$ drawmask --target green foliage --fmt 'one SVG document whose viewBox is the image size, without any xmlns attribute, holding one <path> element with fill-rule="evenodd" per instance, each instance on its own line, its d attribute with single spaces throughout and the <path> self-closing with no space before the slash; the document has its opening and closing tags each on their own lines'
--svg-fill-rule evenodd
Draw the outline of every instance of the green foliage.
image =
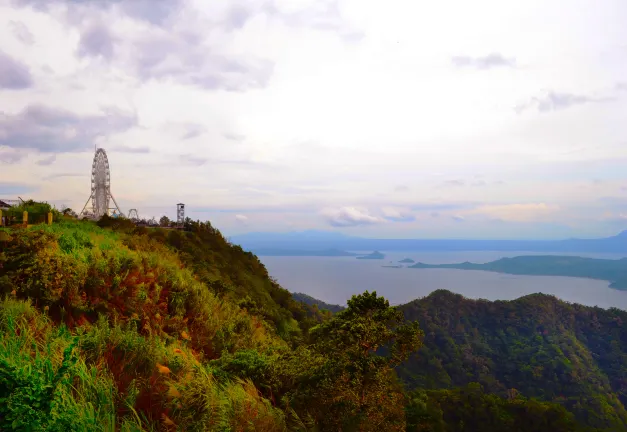
<svg viewBox="0 0 627 432">
<path fill-rule="evenodd" d="M 13 301 L 5 299 L 0 306 L 0 430 L 65 431 L 113 431 L 115 426 L 114 398 L 115 390 L 110 376 L 87 364 L 79 357 L 76 340 L 65 327 L 52 328 L 48 319 L 42 316 L 27 302 Z"/>
<path fill-rule="evenodd" d="M 84 233 L 80 231 L 75 231 L 70 234 L 63 234 L 59 237 L 58 242 L 59 246 L 64 252 L 69 253 L 75 250 L 83 248 L 89 248 L 93 247 L 93 243 L 90 240 L 88 236 Z"/>
<path fill-rule="evenodd" d="M 623 383 L 627 377 L 627 340 L 624 336 L 627 312 L 614 309 L 606 310 L 561 302 L 554 297 L 540 294 L 528 296 L 512 301 L 499 301 L 471 300 L 442 290 L 403 306 L 406 317 L 419 323 L 425 334 L 425 346 L 398 370 L 410 387 L 432 389 L 464 386 L 472 382 L 478 382 L 489 392 L 504 396 L 513 388 L 528 397 L 558 403 L 574 413 L 578 419 L 593 427 L 611 430 L 624 430 L 627 426 L 627 413 L 623 404 L 627 401 L 627 390 Z"/>
<path fill-rule="evenodd" d="M 485 431 L 496 432 L 568 432 L 589 430 L 575 423 L 573 415 L 560 405 L 528 399 L 519 396 L 508 399 L 485 393 L 479 384 L 470 383 L 467 387 L 450 390 L 418 390 L 409 394 L 406 408 L 408 432 L 426 431 L 439 432 Z"/>
<path fill-rule="evenodd" d="M 332 313 L 336 313 L 340 312 L 345 309 L 345 307 L 338 305 L 326 303 L 303 293 L 293 293 L 292 296 L 295 300 L 299 301 L 309 306 L 315 307 L 315 309 L 313 310 L 328 311 Z"/>
<path fill-rule="evenodd" d="M 297 410 L 306 410 L 324 430 L 404 430 L 404 422 L 401 411 L 403 398 L 401 388 L 397 385 L 393 368 L 421 346 L 422 335 L 416 323 L 404 323 L 402 313 L 389 305 L 388 301 L 376 294 L 366 292 L 349 300 L 347 309 L 339 313 L 329 320 L 311 329 L 311 345 L 308 349 L 296 352 L 296 366 L 292 355 L 291 364 L 298 371 L 298 363 L 307 368 L 296 373 L 297 391 L 288 392 L 287 398 Z M 380 352 L 382 347 L 386 348 L 386 354 Z"/>
<path fill-rule="evenodd" d="M 53 222 L 58 222 L 61 218 L 62 214 L 54 207 L 47 203 L 37 202 L 32 200 L 28 200 L 3 211 L 4 216 L 12 217 L 21 222 L 24 211 L 28 212 L 28 220 L 29 224 L 35 223 L 37 224 L 45 222 L 49 212 L 53 213 Z"/>
<path fill-rule="evenodd" d="M 185 226 L 187 231 L 152 229 L 147 234 L 150 238 L 177 251 L 182 262 L 193 271 L 200 281 L 214 290 L 221 296 L 236 302 L 245 298 L 249 299 L 248 310 L 276 327 L 282 327 L 280 334 L 287 340 L 295 342 L 300 341 L 301 333 L 325 318 L 322 314 L 310 314 L 306 306 L 292 298 L 291 294 L 270 278 L 265 267 L 254 254 L 244 251 L 241 247 L 231 244 L 208 222 L 201 223 L 188 220 Z M 292 320 L 298 321 L 300 330 L 293 329 Z"/>
</svg>

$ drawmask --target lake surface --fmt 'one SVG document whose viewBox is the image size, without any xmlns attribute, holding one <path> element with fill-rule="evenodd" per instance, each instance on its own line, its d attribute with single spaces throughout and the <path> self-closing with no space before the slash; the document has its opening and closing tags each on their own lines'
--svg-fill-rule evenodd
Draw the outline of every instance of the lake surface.
<svg viewBox="0 0 627 432">
<path fill-rule="evenodd" d="M 384 268 L 383 265 L 397 265 L 399 260 L 407 257 L 427 264 L 438 264 L 463 262 L 484 263 L 504 257 L 527 255 L 540 255 L 536 252 L 479 252 L 447 252 L 385 253 L 386 258 L 382 260 L 358 260 L 353 257 L 290 257 L 260 256 L 261 260 L 267 268 L 271 276 L 275 277 L 282 286 L 292 292 L 302 292 L 329 303 L 345 305 L 347 299 L 366 290 L 374 291 L 386 297 L 393 305 L 402 304 L 427 295 L 438 288 L 446 289 L 469 298 L 481 298 L 491 300 L 511 300 L 525 295 L 539 292 L 552 295 L 569 302 L 606 308 L 615 307 L 627 310 L 627 291 L 620 291 L 608 287 L 609 283 L 605 281 L 579 278 L 550 276 L 528 276 L 501 274 L 493 272 L 441 269 Z M 579 254 L 558 254 L 610 259 L 620 259 L 622 255 L 610 254 Z"/>
</svg>

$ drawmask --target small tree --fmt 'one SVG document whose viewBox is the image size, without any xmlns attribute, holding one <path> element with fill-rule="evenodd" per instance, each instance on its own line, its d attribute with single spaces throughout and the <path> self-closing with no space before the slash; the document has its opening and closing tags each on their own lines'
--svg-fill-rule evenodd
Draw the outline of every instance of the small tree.
<svg viewBox="0 0 627 432">
<path fill-rule="evenodd" d="M 170 226 L 170 219 L 166 216 L 165 215 L 161 217 L 159 221 L 159 225 L 162 227 L 166 227 Z"/>
<path fill-rule="evenodd" d="M 69 216 L 75 218 L 79 217 L 78 216 L 77 213 L 70 208 L 68 207 L 67 207 L 62 210 L 62 214 L 65 216 Z"/>
<path fill-rule="evenodd" d="M 363 294 L 354 296 L 349 300 L 347 309 L 337 314 L 331 319 L 311 329 L 311 353 L 320 359 L 319 366 L 303 372 L 298 380 L 301 384 L 293 401 L 302 410 L 311 414 L 323 430 L 382 430 L 405 431 L 404 397 L 401 386 L 397 380 L 394 368 L 422 345 L 423 334 L 416 322 L 406 323 L 401 311 L 391 306 L 386 299 L 368 291 Z"/>
</svg>

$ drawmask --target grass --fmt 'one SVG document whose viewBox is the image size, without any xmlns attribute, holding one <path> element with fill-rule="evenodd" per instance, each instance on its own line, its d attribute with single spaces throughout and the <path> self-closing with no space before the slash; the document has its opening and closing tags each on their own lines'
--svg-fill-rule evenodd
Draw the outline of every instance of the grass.
<svg viewBox="0 0 627 432">
<path fill-rule="evenodd" d="M 5 295 L 0 305 L 0 429 L 108 431 L 195 430 L 251 430 L 270 431 L 285 430 L 284 414 L 260 394 L 254 384 L 233 377 L 217 379 L 208 362 L 239 350 L 280 351 L 288 347 L 271 325 L 214 292 L 186 267 L 171 248 L 147 237 L 135 236 L 100 228 L 89 222 L 63 221 L 49 226 L 0 230 L 0 295 Z"/>
</svg>

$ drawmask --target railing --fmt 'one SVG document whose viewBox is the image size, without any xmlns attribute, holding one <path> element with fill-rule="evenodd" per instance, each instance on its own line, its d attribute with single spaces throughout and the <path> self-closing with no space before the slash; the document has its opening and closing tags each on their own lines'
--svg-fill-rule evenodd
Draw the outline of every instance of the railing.
<svg viewBox="0 0 627 432">
<path fill-rule="evenodd" d="M 20 225 L 25 226 L 37 224 L 52 224 L 53 218 L 52 212 L 44 213 L 29 212 L 10 209 L 5 210 L 0 210 L 0 226 L 18 226 Z"/>
</svg>

